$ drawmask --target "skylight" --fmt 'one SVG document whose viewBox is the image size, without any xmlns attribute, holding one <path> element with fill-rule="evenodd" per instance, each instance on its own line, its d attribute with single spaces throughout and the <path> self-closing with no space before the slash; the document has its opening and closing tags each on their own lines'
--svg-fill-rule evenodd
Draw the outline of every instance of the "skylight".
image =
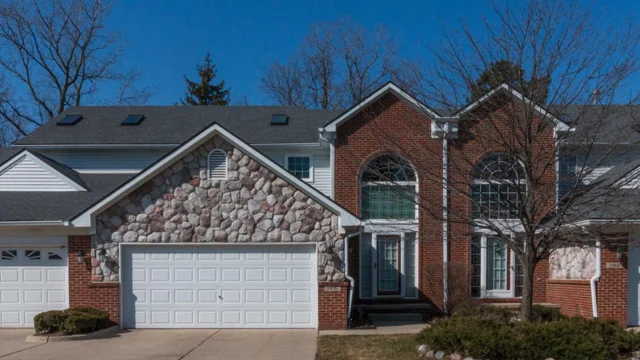
<svg viewBox="0 0 640 360">
<path fill-rule="evenodd" d="M 57 125 L 74 125 L 79 122 L 82 118 L 82 115 L 66 115 L 65 117 L 57 122 Z"/>
<path fill-rule="evenodd" d="M 130 114 L 125 118 L 121 124 L 122 125 L 139 125 L 142 121 L 144 119 L 144 115 L 142 114 Z"/>
<path fill-rule="evenodd" d="M 273 116 L 272 114 L 271 125 L 287 125 L 288 123 L 289 117 L 285 114 L 274 114 Z"/>
</svg>

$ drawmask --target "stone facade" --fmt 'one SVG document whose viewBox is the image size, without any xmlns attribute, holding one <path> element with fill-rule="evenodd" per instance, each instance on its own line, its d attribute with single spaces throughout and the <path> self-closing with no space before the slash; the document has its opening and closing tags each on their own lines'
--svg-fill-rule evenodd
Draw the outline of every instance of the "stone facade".
<svg viewBox="0 0 640 360">
<path fill-rule="evenodd" d="M 177 242 L 190 242 L 194 243 L 215 242 L 241 243 L 254 242 L 318 242 L 318 281 L 344 281 L 343 266 L 343 242 L 338 230 L 338 217 L 302 192 L 221 138 L 216 136 L 179 160 L 110 208 L 96 217 L 96 234 L 92 242 L 92 280 L 96 282 L 107 281 L 118 281 L 119 254 L 118 243 L 125 242 L 166 243 Z M 223 181 L 207 180 L 208 153 L 215 148 L 223 149 L 228 155 L 228 178 Z"/>
<path fill-rule="evenodd" d="M 567 247 L 556 250 L 552 253 L 549 259 L 549 270 L 551 279 L 572 279 L 576 280 L 583 279 L 589 279 L 593 277 L 595 273 L 595 248 Z"/>
</svg>

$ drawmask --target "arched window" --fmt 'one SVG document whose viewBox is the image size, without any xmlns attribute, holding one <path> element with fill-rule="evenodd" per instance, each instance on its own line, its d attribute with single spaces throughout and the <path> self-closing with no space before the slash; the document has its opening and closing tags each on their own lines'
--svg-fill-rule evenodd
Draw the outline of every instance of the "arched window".
<svg viewBox="0 0 640 360">
<path fill-rule="evenodd" d="M 395 155 L 381 155 L 370 161 L 363 170 L 361 177 L 361 218 L 366 219 L 389 220 L 408 220 L 416 218 L 416 189 L 417 181 L 415 172 L 412 166 L 407 160 Z"/>
<path fill-rule="evenodd" d="M 473 212 L 472 214 L 474 219 L 513 219 L 517 218 L 520 211 L 520 205 L 526 190 L 525 174 L 524 169 L 518 160 L 504 153 L 494 153 L 487 156 L 478 163 L 474 170 L 472 188 Z"/>
<path fill-rule="evenodd" d="M 214 149 L 209 153 L 208 160 L 208 174 L 209 180 L 227 180 L 227 155 L 223 150 L 219 149 Z"/>
</svg>

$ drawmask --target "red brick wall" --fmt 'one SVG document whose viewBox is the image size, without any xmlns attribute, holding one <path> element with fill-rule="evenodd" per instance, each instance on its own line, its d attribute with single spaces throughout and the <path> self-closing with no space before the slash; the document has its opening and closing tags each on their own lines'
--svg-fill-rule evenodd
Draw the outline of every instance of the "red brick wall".
<svg viewBox="0 0 640 360">
<path fill-rule="evenodd" d="M 115 323 L 119 323 L 119 284 L 106 282 L 94 283 L 91 280 L 91 236 L 87 235 L 79 236 L 68 236 L 69 291 L 69 301 L 70 307 L 92 307 L 107 311 L 111 314 L 111 320 Z M 76 254 L 80 251 L 84 252 L 84 262 L 78 265 Z"/>
<path fill-rule="evenodd" d="M 346 330 L 348 325 L 347 320 L 348 297 L 349 287 L 349 282 L 318 282 L 318 314 L 319 322 L 318 326 L 319 330 Z"/>
<path fill-rule="evenodd" d="M 601 276 L 597 284 L 598 317 L 605 319 L 612 319 L 617 321 L 621 327 L 627 327 L 627 280 L 628 258 L 625 252 L 620 260 L 617 257 L 615 248 L 603 248 L 601 251 Z M 607 268 L 606 263 L 618 263 L 622 264 L 622 268 Z"/>
<path fill-rule="evenodd" d="M 428 197 L 429 206 L 441 209 L 442 192 L 441 183 L 433 180 L 436 176 L 441 176 L 442 162 L 442 140 L 432 139 L 430 133 L 431 122 L 429 118 L 418 112 L 408 104 L 391 94 L 387 94 L 340 126 L 337 131 L 335 151 L 335 178 L 334 182 L 335 200 L 341 205 L 355 214 L 360 214 L 360 172 L 369 161 L 379 155 L 387 153 L 396 153 L 406 157 L 416 167 L 418 174 L 420 198 Z M 442 223 L 420 209 L 419 214 L 419 227 L 418 234 L 420 261 L 420 271 L 418 275 L 420 298 L 424 300 L 429 299 L 441 307 L 443 294 L 441 283 L 435 285 L 433 279 L 443 278 L 430 273 L 427 268 L 441 268 L 442 258 Z M 350 246 L 353 250 L 350 260 L 351 268 L 350 273 L 358 283 L 357 273 L 358 257 L 357 240 L 350 240 Z M 441 172 L 439 174 L 425 173 L 424 169 Z M 431 263 L 435 266 L 425 266 Z"/>
<path fill-rule="evenodd" d="M 546 293 L 547 291 L 547 302 L 561 306 L 560 310 L 562 314 L 569 316 L 580 316 L 588 318 L 592 318 L 592 307 L 590 281 L 586 280 L 549 279 L 547 282 Z"/>
</svg>

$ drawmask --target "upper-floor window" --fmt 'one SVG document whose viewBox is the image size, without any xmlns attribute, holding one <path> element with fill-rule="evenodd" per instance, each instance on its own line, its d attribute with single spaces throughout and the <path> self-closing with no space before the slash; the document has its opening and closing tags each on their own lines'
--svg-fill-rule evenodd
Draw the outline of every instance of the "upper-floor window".
<svg viewBox="0 0 640 360">
<path fill-rule="evenodd" d="M 208 174 L 209 180 L 227 180 L 227 163 L 228 161 L 226 153 L 220 149 L 214 149 L 209 153 L 208 160 Z"/>
<path fill-rule="evenodd" d="M 285 168 L 291 173 L 295 176 L 303 180 L 308 181 L 313 181 L 313 162 L 312 156 L 308 155 L 285 155 Z"/>
<path fill-rule="evenodd" d="M 522 198 L 526 190 L 526 185 L 524 168 L 518 160 L 506 154 L 500 153 L 494 153 L 487 156 L 476 165 L 473 175 L 472 184 L 472 200 L 473 204 L 472 215 L 474 219 L 513 219 L 517 218 L 520 212 L 520 206 Z"/>
<path fill-rule="evenodd" d="M 396 155 L 381 155 L 370 161 L 362 171 L 361 180 L 361 217 L 365 219 L 388 220 L 408 220 L 416 218 L 416 203 L 417 181 L 415 170 L 409 161 Z"/>
</svg>

